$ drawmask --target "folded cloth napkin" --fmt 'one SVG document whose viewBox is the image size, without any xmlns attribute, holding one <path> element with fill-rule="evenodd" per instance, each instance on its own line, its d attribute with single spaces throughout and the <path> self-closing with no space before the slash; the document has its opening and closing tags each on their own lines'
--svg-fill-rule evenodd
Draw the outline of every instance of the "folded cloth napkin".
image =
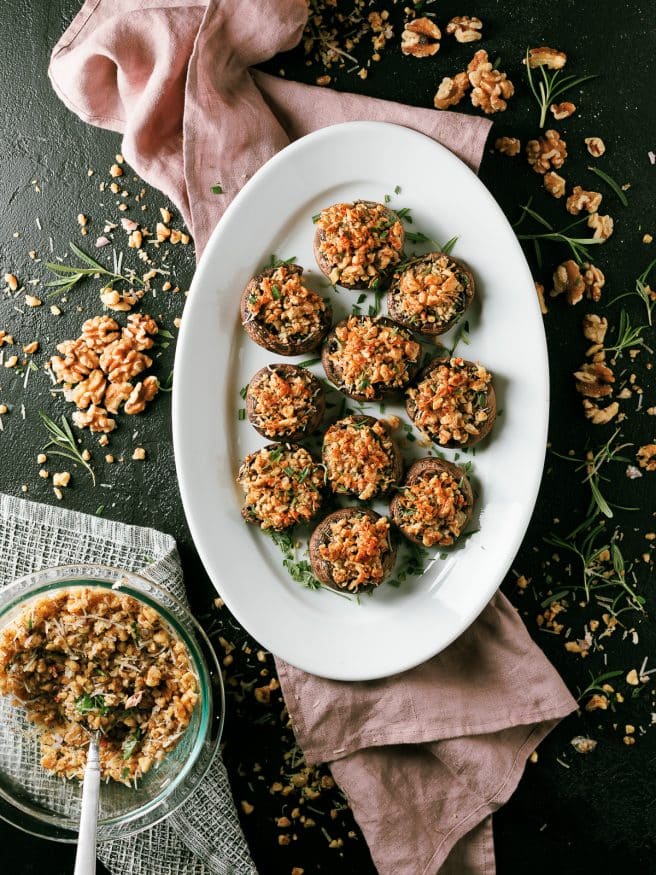
<svg viewBox="0 0 656 875">
<path fill-rule="evenodd" d="M 102 564 L 141 574 L 186 601 L 181 569 L 175 543 L 171 537 L 151 529 L 127 525 L 0 494 L 0 588 L 21 576 L 43 568 L 80 563 Z M 113 875 L 257 875 L 239 824 L 224 763 L 218 754 L 207 775 L 185 804 L 164 821 L 139 835 L 99 845 L 98 856 Z M 71 812 L 79 801 L 71 792 L 71 784 L 38 767 L 40 757 L 38 744 L 26 721 L 4 697 L 0 697 L 0 722 L 18 725 L 10 738 L 5 734 L 0 749 L 0 767 L 20 785 Z"/>
<path fill-rule="evenodd" d="M 298 43 L 308 14 L 305 0 L 88 0 L 54 50 L 50 70 L 53 85 L 64 102 L 85 121 L 123 133 L 123 152 L 137 172 L 172 197 L 193 231 L 199 254 L 227 204 L 256 169 L 292 139 L 331 123 L 359 119 L 392 121 L 435 137 L 477 171 L 491 122 L 481 118 L 417 108 L 293 83 L 248 68 Z M 493 873 L 494 857 L 490 814 L 512 794 L 529 754 L 559 719 L 574 709 L 576 704 L 503 595 L 498 593 L 473 626 L 445 652 L 414 670 L 379 682 L 348 684 L 313 677 L 278 660 L 282 689 L 301 745 L 309 760 L 327 762 L 347 795 L 381 875 Z M 209 190 L 219 181 L 225 193 L 215 197 Z"/>
</svg>

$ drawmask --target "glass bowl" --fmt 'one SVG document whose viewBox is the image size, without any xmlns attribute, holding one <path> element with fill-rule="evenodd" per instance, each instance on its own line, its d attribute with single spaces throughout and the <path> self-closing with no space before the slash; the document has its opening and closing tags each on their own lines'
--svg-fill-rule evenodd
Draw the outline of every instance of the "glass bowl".
<svg viewBox="0 0 656 875">
<path fill-rule="evenodd" d="M 219 748 L 223 725 L 224 695 L 221 671 L 209 640 L 186 606 L 166 590 L 137 574 L 103 566 L 83 564 L 46 569 L 23 577 L 0 590 L 0 630 L 4 629 L 32 600 L 79 586 L 99 590 L 116 589 L 156 610 L 175 635 L 185 644 L 191 666 L 198 679 L 199 698 L 186 731 L 173 750 L 147 772 L 134 787 L 111 781 L 101 782 L 98 827 L 98 842 L 127 837 L 150 827 L 167 817 L 186 801 L 207 772 Z M 39 728 L 28 721 L 24 710 L 12 703 L 9 697 L 0 695 L 0 817 L 19 829 L 44 838 L 65 842 L 77 842 L 82 788 L 81 781 L 64 779 L 40 766 Z"/>
</svg>

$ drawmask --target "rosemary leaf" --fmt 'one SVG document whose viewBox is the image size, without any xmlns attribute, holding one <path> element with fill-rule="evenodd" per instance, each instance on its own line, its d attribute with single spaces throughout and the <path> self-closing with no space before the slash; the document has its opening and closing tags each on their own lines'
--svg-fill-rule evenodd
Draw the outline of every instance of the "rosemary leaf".
<svg viewBox="0 0 656 875">
<path fill-rule="evenodd" d="M 614 192 L 625 207 L 628 207 L 628 200 L 625 193 L 615 179 L 600 169 L 592 166 L 588 166 L 588 170 L 596 175 L 604 181 Z"/>
</svg>

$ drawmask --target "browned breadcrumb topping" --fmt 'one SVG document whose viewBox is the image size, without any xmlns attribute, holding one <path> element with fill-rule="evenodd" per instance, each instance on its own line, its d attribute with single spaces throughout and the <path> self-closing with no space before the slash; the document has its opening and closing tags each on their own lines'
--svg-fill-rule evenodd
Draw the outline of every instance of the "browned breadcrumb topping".
<svg viewBox="0 0 656 875">
<path fill-rule="evenodd" d="M 346 390 L 371 398 L 375 397 L 381 388 L 403 388 L 412 376 L 411 366 L 417 362 L 421 354 L 421 347 L 407 331 L 397 325 L 367 317 L 352 316 L 335 327 L 335 340 L 330 342 L 328 356 L 339 374 L 341 384 Z"/>
<path fill-rule="evenodd" d="M 335 204 L 321 211 L 316 223 L 321 233 L 320 253 L 329 266 L 327 274 L 332 283 L 347 286 L 376 286 L 382 273 L 387 272 L 400 261 L 404 239 L 402 223 L 395 214 L 382 204 L 363 202 Z"/>
<path fill-rule="evenodd" d="M 268 332 L 275 336 L 281 343 L 290 343 L 299 341 L 321 332 L 324 323 L 323 319 L 327 306 L 326 302 L 317 294 L 304 285 L 302 275 L 298 269 L 282 264 L 271 273 L 257 279 L 257 287 L 249 294 L 246 305 L 248 321 L 257 321 Z"/>
<path fill-rule="evenodd" d="M 380 421 L 368 422 L 350 416 L 332 425 L 325 434 L 323 444 L 323 460 L 326 470 L 326 477 L 334 492 L 355 494 L 360 500 L 367 500 L 378 494 L 386 492 L 395 481 L 395 447 L 387 431 Z"/>
<path fill-rule="evenodd" d="M 395 314 L 419 325 L 442 325 L 450 323 L 464 310 L 469 279 L 461 267 L 445 253 L 436 258 L 421 258 L 408 265 L 397 277 L 392 289 Z"/>
<path fill-rule="evenodd" d="M 319 510 L 322 498 L 321 491 L 324 484 L 324 472 L 305 449 L 292 445 L 273 445 L 248 455 L 240 468 L 237 479 L 245 494 L 244 514 L 250 521 L 258 523 L 262 529 L 283 530 L 300 523 L 307 523 Z"/>
<path fill-rule="evenodd" d="M 248 414 L 252 424 L 273 437 L 284 438 L 304 428 L 317 412 L 317 397 L 320 387 L 310 373 L 301 369 L 288 376 L 272 366 L 249 384 L 247 399 L 254 402 L 253 409 Z"/>
<path fill-rule="evenodd" d="M 381 517 L 374 520 L 367 513 L 349 515 L 330 523 L 327 543 L 319 544 L 319 552 L 322 559 L 330 563 L 332 580 L 339 587 L 353 591 L 363 586 L 380 584 L 385 576 L 384 557 L 390 550 L 390 526 L 387 517 Z"/>
<path fill-rule="evenodd" d="M 482 365 L 469 363 L 458 357 L 454 357 L 437 366 L 414 387 L 407 390 L 407 395 L 414 410 L 413 419 L 416 425 L 440 445 L 465 444 L 474 436 L 480 434 L 480 426 L 489 419 L 488 392 L 492 376 Z"/>
<path fill-rule="evenodd" d="M 412 483 L 402 488 L 399 494 L 397 509 L 400 518 L 399 525 L 403 532 L 421 540 L 424 546 L 431 547 L 436 545 L 449 546 L 460 536 L 467 519 L 467 496 L 461 488 L 461 481 L 457 480 L 446 470 L 431 475 L 419 477 Z"/>
<path fill-rule="evenodd" d="M 191 668 L 185 644 L 177 638 L 155 610 L 122 592 L 77 587 L 43 597 L 28 605 L 0 636 L 0 691 L 25 708 L 29 720 L 41 729 L 40 741 L 43 767 L 67 778 L 83 778 L 90 730 L 100 730 L 100 776 L 127 783 L 143 776 L 151 767 L 170 753 L 185 732 L 198 699 L 198 681 Z"/>
</svg>

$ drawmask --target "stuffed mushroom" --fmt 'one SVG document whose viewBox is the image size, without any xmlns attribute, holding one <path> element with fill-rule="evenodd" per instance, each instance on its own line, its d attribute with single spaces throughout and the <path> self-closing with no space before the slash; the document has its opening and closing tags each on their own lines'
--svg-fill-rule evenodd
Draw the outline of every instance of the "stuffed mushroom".
<svg viewBox="0 0 656 875">
<path fill-rule="evenodd" d="M 457 448 L 473 445 L 487 436 L 493 427 L 496 416 L 496 399 L 491 374 L 480 364 L 467 361 L 459 357 L 433 360 L 424 370 L 415 384 L 406 391 L 406 410 L 413 423 L 435 443 L 442 447 Z"/>
<path fill-rule="evenodd" d="M 303 447 L 292 444 L 270 444 L 246 457 L 239 470 L 237 480 L 245 495 L 242 515 L 246 521 L 266 530 L 282 531 L 295 525 L 309 522 L 318 512 L 322 504 L 324 481 L 324 470 Z"/>
<path fill-rule="evenodd" d="M 432 252 L 409 260 L 393 278 L 387 297 L 388 314 L 394 320 L 423 335 L 436 336 L 445 332 L 457 322 L 473 299 L 475 292 L 474 278 L 470 270 L 447 254 L 439 252 Z"/>
<path fill-rule="evenodd" d="M 309 546 L 310 560 L 314 574 L 320 582 L 334 589 L 355 592 L 380 585 L 393 567 L 396 559 L 396 549 L 391 540 L 390 525 L 388 519 L 371 510 L 351 507 L 336 511 L 325 518 L 313 532 Z"/>
<path fill-rule="evenodd" d="M 294 264 L 282 264 L 268 269 L 253 278 L 245 288 L 241 298 L 241 314 L 242 324 L 252 340 L 261 346 L 280 355 L 291 356 L 305 353 L 319 346 L 329 329 L 332 321 L 332 310 L 330 304 L 319 295 L 305 286 L 303 282 L 303 268 Z"/>
<path fill-rule="evenodd" d="M 351 316 L 337 324 L 326 338 L 322 351 L 322 363 L 327 377 L 335 386 L 351 398 L 362 401 L 380 400 L 386 395 L 404 389 L 412 380 L 419 368 L 422 352 L 420 344 L 414 339 L 410 331 L 388 319 L 365 316 Z"/>
<path fill-rule="evenodd" d="M 325 392 L 319 380 L 308 369 L 288 364 L 279 363 L 268 365 L 257 372 L 249 383 L 246 394 L 246 415 L 252 426 L 267 439 L 275 441 L 295 441 L 317 430 L 321 425 L 325 410 Z"/>
<path fill-rule="evenodd" d="M 472 489 L 464 470 L 457 465 L 434 458 L 425 458 L 414 463 L 409 469 L 401 487 L 390 503 L 390 515 L 404 536 L 414 543 L 425 547 L 450 546 L 461 536 L 471 517 L 474 503 Z"/>
<path fill-rule="evenodd" d="M 322 210 L 316 218 L 316 229 L 314 243 L 314 251 L 317 264 L 333 285 L 340 285 L 348 289 L 361 290 L 385 288 L 397 264 L 401 261 L 405 237 L 402 223 L 398 215 L 383 204 L 369 201 L 356 201 L 352 203 L 337 203 Z"/>
<path fill-rule="evenodd" d="M 403 464 L 400 452 L 383 423 L 375 418 L 367 415 L 353 415 L 335 422 L 325 433 L 323 442 L 322 459 L 326 472 L 326 479 L 333 492 L 340 494 L 351 494 L 362 500 L 368 500 L 386 493 L 402 476 Z"/>
</svg>

